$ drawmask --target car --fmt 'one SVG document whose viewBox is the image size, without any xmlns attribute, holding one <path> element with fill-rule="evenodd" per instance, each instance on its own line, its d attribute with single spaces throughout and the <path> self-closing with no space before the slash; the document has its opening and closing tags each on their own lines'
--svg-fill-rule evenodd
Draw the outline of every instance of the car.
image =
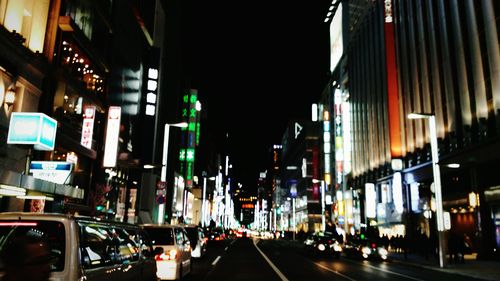
<svg viewBox="0 0 500 281">
<path fill-rule="evenodd" d="M 191 245 L 188 236 L 184 227 L 176 225 L 143 224 L 142 226 L 151 239 L 154 251 L 157 269 L 157 277 L 161 280 L 179 280 L 190 273 L 192 265 L 191 258 Z"/>
<path fill-rule="evenodd" d="M 388 251 L 385 246 L 376 239 L 370 238 L 364 238 L 356 236 L 346 242 L 344 248 L 344 252 L 346 256 L 357 258 L 368 259 L 373 259 L 388 260 Z"/>
<path fill-rule="evenodd" d="M 331 232 L 316 232 L 308 235 L 304 241 L 304 248 L 308 254 L 321 255 L 331 256 L 337 258 L 341 257 L 342 249 L 342 244 L 340 240 L 339 242 L 338 236 Z"/>
<path fill-rule="evenodd" d="M 226 235 L 223 229 L 221 228 L 215 228 L 208 230 L 208 232 L 207 237 L 209 241 L 222 241 L 226 239 Z"/>
<path fill-rule="evenodd" d="M 192 250 L 191 254 L 193 258 L 199 258 L 203 257 L 206 253 L 207 249 L 207 240 L 205 237 L 203 229 L 201 227 L 194 225 L 185 225 L 184 228 L 189 238 Z"/>
<path fill-rule="evenodd" d="M 153 248 L 147 235 L 139 226 L 115 221 L 109 221 L 96 218 L 59 214 L 15 212 L 17 213 L 0 213 L 0 255 L 7 246 L 15 237 L 34 236 L 47 242 L 50 248 L 53 259 L 51 266 L 51 281 L 75 281 L 79 280 L 96 281 L 107 280 L 120 281 L 147 280 L 151 281 L 156 280 L 156 263 L 153 256 Z M 0 271 L 3 266 L 3 261 L 0 261 Z"/>
</svg>

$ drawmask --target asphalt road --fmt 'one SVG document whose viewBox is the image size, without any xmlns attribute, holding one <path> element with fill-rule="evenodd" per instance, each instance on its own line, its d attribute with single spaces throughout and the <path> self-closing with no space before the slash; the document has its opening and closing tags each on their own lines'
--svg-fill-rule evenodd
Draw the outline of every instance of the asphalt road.
<svg viewBox="0 0 500 281">
<path fill-rule="evenodd" d="M 193 272 L 183 280 L 191 281 L 252 280 L 280 281 L 317 280 L 346 280 L 350 281 L 367 280 L 410 280 L 414 281 L 433 280 L 471 281 L 480 280 L 464 276 L 390 262 L 374 261 L 366 261 L 342 257 L 338 259 L 312 256 L 305 254 L 297 244 L 285 241 L 267 240 L 254 240 L 247 238 L 236 239 L 210 245 L 206 256 L 200 259 L 193 260 Z"/>
</svg>

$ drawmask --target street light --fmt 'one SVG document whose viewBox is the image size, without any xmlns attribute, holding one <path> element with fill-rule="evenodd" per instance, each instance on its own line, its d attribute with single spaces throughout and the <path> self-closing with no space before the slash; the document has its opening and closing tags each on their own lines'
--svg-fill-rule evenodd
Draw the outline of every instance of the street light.
<svg viewBox="0 0 500 281">
<path fill-rule="evenodd" d="M 166 182 L 167 166 L 167 162 L 169 138 L 169 133 L 170 127 L 175 127 L 186 128 L 189 124 L 185 122 L 181 122 L 181 123 L 170 124 L 166 123 L 164 128 L 164 132 L 163 151 L 162 162 L 161 175 L 160 180 L 165 183 Z M 159 204 L 158 211 L 158 224 L 163 224 L 164 222 L 165 210 L 165 202 Z"/>
<path fill-rule="evenodd" d="M 439 163 L 437 136 L 435 117 L 433 114 L 421 114 L 413 113 L 408 115 L 408 119 L 428 119 L 429 121 L 432 165 L 434 181 L 434 186 L 436 198 L 437 224 L 438 233 L 439 253 L 439 260 L 440 266 L 442 269 L 445 265 L 445 258 L 446 254 L 444 244 L 444 220 L 442 200 L 441 181 Z"/>
</svg>

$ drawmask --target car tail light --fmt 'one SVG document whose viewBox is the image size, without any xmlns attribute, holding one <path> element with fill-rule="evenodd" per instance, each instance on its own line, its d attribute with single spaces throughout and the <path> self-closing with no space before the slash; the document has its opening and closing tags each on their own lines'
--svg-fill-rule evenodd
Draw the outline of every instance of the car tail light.
<svg viewBox="0 0 500 281">
<path fill-rule="evenodd" d="M 155 260 L 159 261 L 174 260 L 176 258 L 177 252 L 176 250 L 171 250 L 166 253 L 163 253 L 155 256 Z"/>
<path fill-rule="evenodd" d="M 372 243 L 371 246 L 372 248 L 376 248 L 376 244 L 374 243 Z"/>
</svg>

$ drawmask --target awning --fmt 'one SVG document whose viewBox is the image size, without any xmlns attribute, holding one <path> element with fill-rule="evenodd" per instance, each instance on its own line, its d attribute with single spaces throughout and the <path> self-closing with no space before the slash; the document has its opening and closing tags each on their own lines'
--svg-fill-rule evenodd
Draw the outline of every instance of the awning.
<svg viewBox="0 0 500 281">
<path fill-rule="evenodd" d="M 50 194 L 55 194 L 78 199 L 84 199 L 84 190 L 70 185 L 58 184 L 51 182 L 39 179 L 34 178 L 33 176 L 21 174 L 13 171 L 5 170 L 0 169 L 0 191 L 5 190 L 15 191 L 11 193 L 14 195 L 16 190 L 20 192 L 22 191 L 22 189 L 40 192 Z"/>
</svg>

